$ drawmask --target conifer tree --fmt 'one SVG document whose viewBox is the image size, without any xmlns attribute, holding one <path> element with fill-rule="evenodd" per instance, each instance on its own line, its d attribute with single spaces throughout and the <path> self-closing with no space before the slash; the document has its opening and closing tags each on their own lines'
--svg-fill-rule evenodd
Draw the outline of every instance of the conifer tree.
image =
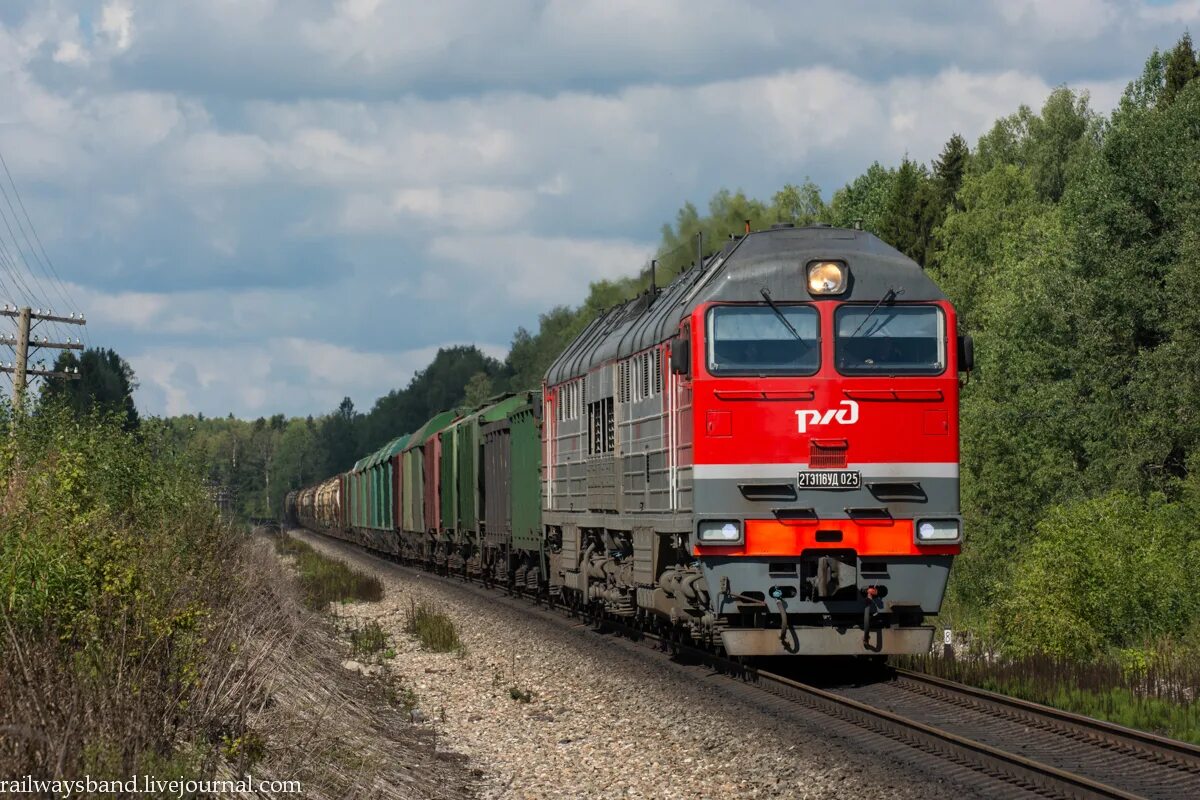
<svg viewBox="0 0 1200 800">
<path fill-rule="evenodd" d="M 905 158 L 897 172 L 888 196 L 878 233 L 885 241 L 924 266 L 933 220 L 933 206 L 935 202 L 923 167 Z"/>
<path fill-rule="evenodd" d="M 937 191 L 937 198 L 940 206 L 938 224 L 944 215 L 947 209 L 952 206 L 957 210 L 963 210 L 955 198 L 962 183 L 970 153 L 966 140 L 959 134 L 955 133 L 947 142 L 933 166 L 933 178 Z"/>
<path fill-rule="evenodd" d="M 1162 98 L 1163 106 L 1168 105 L 1173 101 L 1186 84 L 1200 75 L 1200 69 L 1189 33 L 1185 33 L 1171 53 L 1167 61 L 1165 73 L 1165 82 Z"/>
</svg>

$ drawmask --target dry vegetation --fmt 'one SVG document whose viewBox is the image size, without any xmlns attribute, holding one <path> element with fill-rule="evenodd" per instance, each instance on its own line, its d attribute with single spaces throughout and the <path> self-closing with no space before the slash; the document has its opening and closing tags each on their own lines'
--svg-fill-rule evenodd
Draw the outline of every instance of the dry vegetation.
<svg viewBox="0 0 1200 800">
<path fill-rule="evenodd" d="M 31 417 L 15 418 L 0 407 L 0 624 L 0 774 L 48 779 L 124 779 L 133 774 L 197 780 L 252 774 L 259 779 L 300 780 L 306 797 L 459 797 L 468 795 L 471 777 L 456 760 L 436 753 L 428 734 L 409 724 L 403 694 L 385 675 L 368 677 L 341 668 L 349 644 L 339 639 L 329 619 L 310 610 L 322 598 L 382 596 L 378 581 L 318 567 L 312 581 L 294 580 L 263 539 L 254 539 L 222 522 L 204 493 L 196 471 L 151 431 L 124 432 L 117 421 L 75 418 L 46 409 Z"/>
</svg>

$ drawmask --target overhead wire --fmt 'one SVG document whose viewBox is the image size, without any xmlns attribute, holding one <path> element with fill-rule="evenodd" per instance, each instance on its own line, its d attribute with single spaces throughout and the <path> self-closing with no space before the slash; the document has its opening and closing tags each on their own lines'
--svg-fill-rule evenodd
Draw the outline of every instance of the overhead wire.
<svg viewBox="0 0 1200 800">
<path fill-rule="evenodd" d="M 15 302 L 23 301 L 29 304 L 45 304 L 37 293 L 31 290 L 22 275 L 22 271 L 10 252 L 6 242 L 0 230 L 0 261 L 8 272 L 10 279 L 18 288 L 19 296 L 13 298 Z M 0 209 L 0 217 L 4 216 Z"/>
<path fill-rule="evenodd" d="M 29 213 L 2 152 L 0 152 L 0 164 L 12 192 L 11 196 L 0 180 L 0 191 L 27 248 L 22 248 L 4 209 L 0 206 L 0 213 L 17 254 L 25 268 L 25 274 L 32 280 L 38 291 L 34 293 L 23 280 L 18 280 L 27 294 L 50 310 L 48 295 L 42 283 L 30 267 L 30 259 L 25 254 L 26 249 L 57 297 L 71 312 L 80 311 L 46 250 Z M 65 337 L 60 323 L 48 322 L 55 338 L 61 340 Z M 12 276 L 15 280 L 20 267 L 8 253 Z M 81 326 L 83 337 L 87 339 L 86 326 Z M 29 230 L 21 220 L 22 215 Z M 17 201 L 14 207 L 13 198 Z"/>
<path fill-rule="evenodd" d="M 22 301 L 28 305 L 37 305 L 49 311 L 50 307 L 35 276 L 30 273 L 18 246 L 17 253 L 22 258 L 19 264 L 9 250 L 8 245 L 3 236 L 3 231 L 0 231 L 0 262 L 8 272 L 10 278 L 19 289 L 20 297 L 14 297 L 14 301 Z M 55 339 L 61 340 L 63 333 L 58 323 L 50 322 L 50 327 Z M 25 278 L 32 278 L 39 291 L 32 290 Z M 0 218 L 3 218 L 11 234 L 11 229 L 1 207 Z M 24 271 L 21 266 L 25 265 Z"/>
<path fill-rule="evenodd" d="M 45 248 L 25 205 L 1 150 L 0 153 L 0 167 L 2 167 L 10 187 L 28 227 L 28 232 L 17 215 L 12 202 L 4 188 L 3 183 L 0 183 L 0 193 L 4 194 L 5 200 L 11 210 L 30 252 L 55 291 L 58 297 L 70 311 L 77 312 L 81 311 L 71 296 Z M 33 241 L 29 240 L 32 233 Z"/>
</svg>

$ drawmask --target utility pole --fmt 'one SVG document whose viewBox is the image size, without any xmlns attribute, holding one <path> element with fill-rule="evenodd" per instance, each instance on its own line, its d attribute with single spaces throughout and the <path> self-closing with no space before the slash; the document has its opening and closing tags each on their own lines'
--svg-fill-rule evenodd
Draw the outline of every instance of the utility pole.
<svg viewBox="0 0 1200 800">
<path fill-rule="evenodd" d="M 28 361 L 31 349 L 84 350 L 84 345 L 78 341 L 52 342 L 46 337 L 38 338 L 31 336 L 32 328 L 39 322 L 55 322 L 76 325 L 86 325 L 83 315 L 56 316 L 48 309 L 44 314 L 41 309 L 34 310 L 27 306 L 20 308 L 6 305 L 0 311 L 0 316 L 16 318 L 18 327 L 17 336 L 0 337 L 0 344 L 7 344 L 15 350 L 16 362 L 8 364 L 0 364 L 0 372 L 13 374 L 13 386 L 14 402 L 17 408 L 23 407 L 24 398 L 30 376 L 78 380 L 80 376 L 77 368 L 72 371 L 58 371 L 29 368 Z"/>
</svg>

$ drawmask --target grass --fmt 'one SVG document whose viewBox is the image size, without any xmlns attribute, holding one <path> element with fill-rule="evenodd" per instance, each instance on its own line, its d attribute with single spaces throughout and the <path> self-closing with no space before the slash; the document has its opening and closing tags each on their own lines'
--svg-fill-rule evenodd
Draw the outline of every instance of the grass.
<svg viewBox="0 0 1200 800">
<path fill-rule="evenodd" d="M 898 659 L 897 665 L 1011 696 L 1185 741 L 1200 744 L 1200 699 L 1196 695 L 1196 687 L 1200 686 L 1200 668 L 1194 661 L 1163 651 L 1123 651 L 1116 655 L 1085 663 L 1043 656 L 1008 659 L 973 657 L 950 660 L 933 656 Z"/>
<path fill-rule="evenodd" d="M 276 540 L 276 548 L 279 553 L 296 557 L 299 586 L 306 606 L 315 610 L 323 610 L 330 602 L 357 601 L 377 601 L 383 598 L 383 586 L 377 578 L 349 567 L 341 561 L 324 556 L 305 542 L 285 535 Z"/>
<path fill-rule="evenodd" d="M 424 648 L 433 652 L 457 652 L 462 650 L 463 646 L 454 623 L 447 615 L 436 608 L 423 603 L 418 605 L 414 602 L 410 607 L 405 629 L 408 634 L 416 636 Z"/>
<path fill-rule="evenodd" d="M 380 685 L 380 691 L 385 702 L 392 707 L 398 709 L 407 714 L 418 706 L 418 697 L 411 687 L 401 679 L 397 677 L 384 680 Z"/>
<path fill-rule="evenodd" d="M 350 632 L 350 640 L 352 651 L 356 654 L 369 655 L 383 651 L 387 644 L 386 636 L 381 626 L 373 621 L 360 628 L 355 629 Z"/>
</svg>

